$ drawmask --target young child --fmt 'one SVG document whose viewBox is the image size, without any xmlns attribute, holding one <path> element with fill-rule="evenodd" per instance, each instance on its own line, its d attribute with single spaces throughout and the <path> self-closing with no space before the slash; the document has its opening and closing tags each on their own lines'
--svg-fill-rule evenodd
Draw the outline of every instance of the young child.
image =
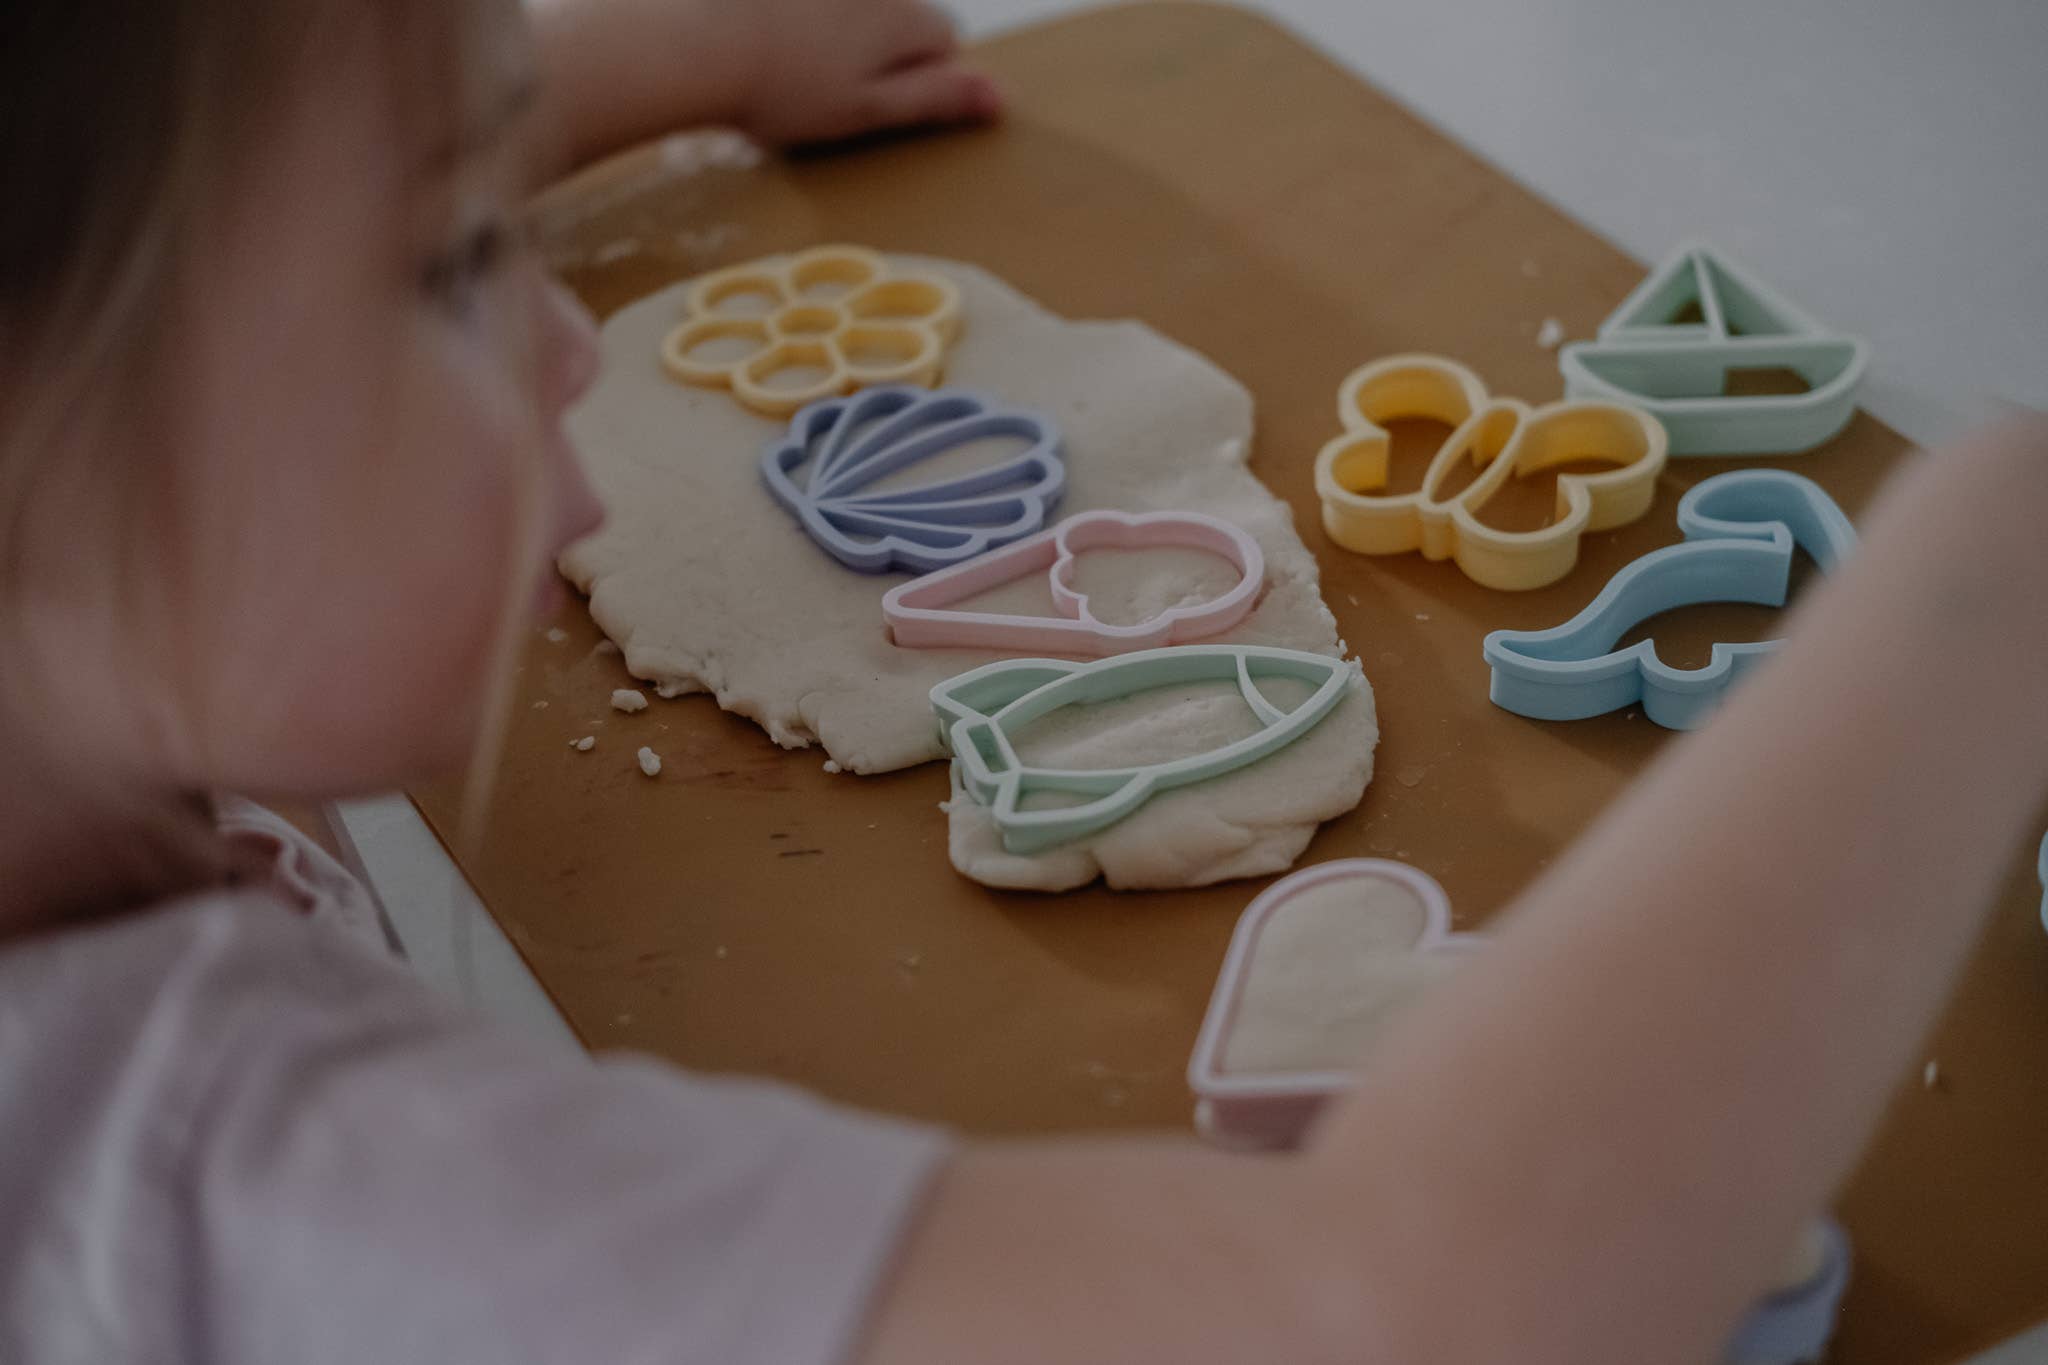
<svg viewBox="0 0 2048 1365">
<path fill-rule="evenodd" d="M 586 322 L 521 248 L 514 224 L 537 157 L 582 155 L 686 119 L 721 120 L 781 141 L 994 113 L 994 89 L 955 57 L 946 24 L 917 0 L 564 0 L 527 18 L 513 0 L 13 0 L 0 53 L 0 630 L 0 1361 L 13 1362 L 717 1362 L 1496 1362 L 1542 1365 L 1707 1361 L 1851 1163 L 1971 941 L 1977 915 L 2048 785 L 2047 423 L 2024 419 L 1915 466 L 1869 521 L 1859 557 L 1801 611 L 1792 640 L 1704 736 L 1683 741 L 1512 911 L 1495 949 L 1414 1012 L 1298 1156 L 1236 1159 L 1172 1138 L 975 1146 L 761 1085 L 696 1080 L 646 1060 L 561 1057 L 452 1011 L 346 924 L 352 889 L 303 845 L 221 833 L 214 791 L 324 798 L 395 785 L 462 760 L 477 741 L 492 674 L 560 548 L 599 520 L 559 426 L 595 364 Z"/>
</svg>

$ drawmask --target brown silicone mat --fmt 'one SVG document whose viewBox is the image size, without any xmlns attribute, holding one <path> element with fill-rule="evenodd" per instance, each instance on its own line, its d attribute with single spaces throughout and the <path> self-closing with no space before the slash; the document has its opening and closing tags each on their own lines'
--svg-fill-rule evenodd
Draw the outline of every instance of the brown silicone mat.
<svg viewBox="0 0 2048 1365">
<path fill-rule="evenodd" d="M 1555 727 L 1492 709 L 1478 647 L 1487 629 L 1563 621 L 1632 557 L 1672 540 L 1678 493 L 1732 463 L 1677 460 L 1645 521 L 1589 540 L 1579 569 L 1555 588 L 1519 596 L 1478 590 L 1449 565 L 1354 558 L 1322 539 L 1308 475 L 1314 450 L 1335 431 L 1335 386 L 1356 363 L 1395 350 L 1436 350 L 1465 359 L 1498 391 L 1540 400 L 1559 392 L 1554 356 L 1533 341 L 1545 317 L 1585 337 L 1644 268 L 1296 40 L 1251 15 L 1202 4 L 1109 9 L 997 40 L 981 50 L 1016 98 L 1007 127 L 676 178 L 650 153 L 614 161 L 548 197 L 544 239 L 565 276 L 602 312 L 684 275 L 777 250 L 837 239 L 977 261 L 1068 317 L 1136 317 L 1209 355 L 1254 390 L 1260 410 L 1254 469 L 1287 500 L 1323 568 L 1326 596 L 1376 687 L 1385 739 L 1363 807 L 1322 830 L 1306 857 L 1401 856 L 1441 878 L 1468 928 L 1512 896 L 1628 781 L 1667 736 L 1635 715 Z M 573 1026 L 593 1047 L 641 1048 L 695 1068 L 780 1075 L 840 1099 L 994 1134 L 1186 1124 L 1183 1066 L 1230 928 L 1258 883 L 1171 894 L 996 895 L 957 878 L 945 860 L 940 766 L 872 779 L 826 776 L 819 751 L 785 753 L 699 696 L 622 717 L 605 700 L 626 678 L 578 605 L 563 614 L 566 644 L 533 639 L 487 842 L 463 867 Z M 1934 1365 L 2048 1317 L 2048 951 L 2030 868 L 2017 861 L 1996 918 L 1929 1055 L 1941 1059 L 1942 1086 L 1924 1091 L 1917 1062 L 1842 1209 L 1859 1247 L 1857 1276 L 1835 1358 L 1844 1365 Z M 1855 514 L 1908 443 L 1862 415 L 1838 442 L 1798 463 Z M 1713 638 L 1762 638 L 1776 612 L 1701 607 L 1660 622 L 1658 643 L 1675 662 L 1698 658 Z M 415 793 L 437 830 L 453 834 L 457 795 L 451 786 Z M 631 755 L 644 742 L 666 757 L 660 782 L 642 779 Z M 566 741 L 597 729 L 597 753 L 574 754 Z"/>
</svg>

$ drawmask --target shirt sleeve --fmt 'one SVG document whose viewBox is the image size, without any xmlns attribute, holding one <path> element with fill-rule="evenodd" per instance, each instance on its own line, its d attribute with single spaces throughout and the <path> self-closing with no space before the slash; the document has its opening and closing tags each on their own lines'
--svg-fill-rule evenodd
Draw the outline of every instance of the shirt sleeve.
<svg viewBox="0 0 2048 1365">
<path fill-rule="evenodd" d="M 228 1365 L 380 1363 L 833 1365 L 846 1359 L 944 1140 L 926 1130 L 839 1110 L 778 1086 L 694 1078 L 647 1059 L 593 1061 L 504 1034 L 440 1003 L 405 969 L 290 914 L 214 907 L 170 967 L 166 999 L 147 1015 L 158 1054 L 202 1059 L 173 1109 L 187 1116 L 173 1199 L 188 1358 Z"/>
</svg>

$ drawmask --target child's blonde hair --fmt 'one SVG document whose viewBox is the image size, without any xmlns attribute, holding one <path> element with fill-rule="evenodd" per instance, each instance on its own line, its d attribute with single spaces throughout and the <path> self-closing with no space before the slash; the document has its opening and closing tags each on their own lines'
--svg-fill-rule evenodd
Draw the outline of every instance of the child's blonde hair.
<svg viewBox="0 0 2048 1365">
<path fill-rule="evenodd" d="M 189 537 L 197 533 L 178 470 L 158 444 L 121 437 L 153 428 L 166 400 L 168 327 L 187 268 L 197 258 L 240 163 L 292 99 L 295 80 L 345 25 L 370 24 L 399 78 L 393 90 L 454 106 L 447 76 L 461 72 L 464 5 L 384 0 L 9 0 L 9 40 L 0 47 L 0 163 L 9 169 L 8 201 L 0 211 L 0 737 L 12 766 L 54 795 L 106 810 L 130 806 L 135 837 L 105 855 L 128 863 L 115 878 L 126 900 L 209 878 L 223 867 L 203 796 L 135 793 L 113 774 L 81 771 L 40 739 L 54 732 L 63 704 L 60 664 L 31 632 L 30 529 L 39 517 L 62 520 L 63 567 L 108 574 L 120 618 L 106 623 L 139 665 L 130 696 L 173 715 L 191 709 L 202 670 L 172 623 L 193 592 Z"/>
</svg>

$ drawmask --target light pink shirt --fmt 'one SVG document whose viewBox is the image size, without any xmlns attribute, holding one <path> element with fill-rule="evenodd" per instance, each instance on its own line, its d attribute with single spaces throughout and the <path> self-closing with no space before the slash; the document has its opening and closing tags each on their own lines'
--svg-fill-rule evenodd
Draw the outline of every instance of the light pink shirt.
<svg viewBox="0 0 2048 1365">
<path fill-rule="evenodd" d="M 845 1359 L 943 1140 L 926 1130 L 840 1111 L 776 1086 L 692 1077 L 649 1059 L 563 1056 L 502 1032 L 444 1003 L 366 936 L 368 902 L 333 862 L 281 826 L 239 811 L 245 834 L 278 842 L 276 885 L 189 898 L 106 924 L 22 940 L 0 950 L 0 1361 L 12 1365 L 515 1365 L 531 1361 L 578 1365 L 823 1365 Z"/>
</svg>

